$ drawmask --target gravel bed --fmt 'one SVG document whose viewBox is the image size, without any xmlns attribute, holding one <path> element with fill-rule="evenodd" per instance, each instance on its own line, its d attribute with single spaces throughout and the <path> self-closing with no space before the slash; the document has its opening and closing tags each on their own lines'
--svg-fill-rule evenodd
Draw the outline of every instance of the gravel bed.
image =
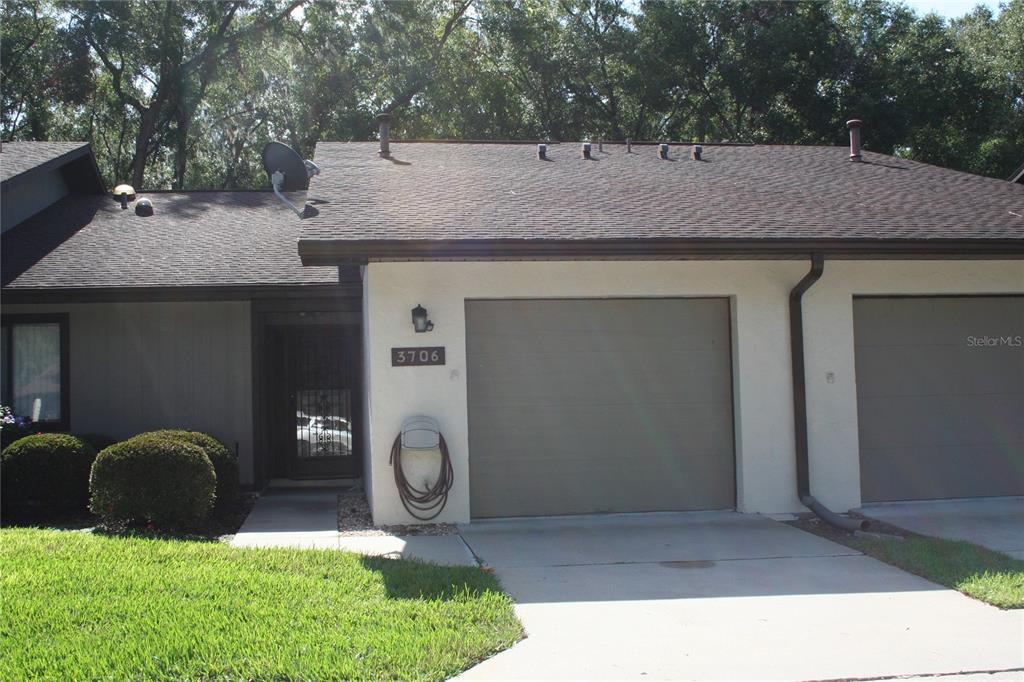
<svg viewBox="0 0 1024 682">
<path fill-rule="evenodd" d="M 900 540 L 917 535 L 904 529 L 860 514 L 853 513 L 849 514 L 855 518 L 866 518 L 869 522 L 869 530 L 852 532 L 836 528 L 818 518 L 814 514 L 798 514 L 796 520 L 785 522 L 789 525 L 832 541 L 857 549 L 850 541 L 857 537 L 880 538 Z"/>
<path fill-rule="evenodd" d="M 377 527 L 373 525 L 372 517 L 363 489 L 352 489 L 338 495 L 338 526 L 341 537 L 372 536 L 446 535 L 457 534 L 456 524 L 441 523 L 383 526 Z"/>
</svg>

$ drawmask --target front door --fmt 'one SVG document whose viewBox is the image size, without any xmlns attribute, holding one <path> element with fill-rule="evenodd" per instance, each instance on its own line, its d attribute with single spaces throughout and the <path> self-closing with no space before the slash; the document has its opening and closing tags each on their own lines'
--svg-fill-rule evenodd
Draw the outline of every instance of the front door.
<svg viewBox="0 0 1024 682">
<path fill-rule="evenodd" d="M 278 416 L 283 431 L 290 435 L 278 440 L 283 449 L 285 473 L 292 478 L 317 478 L 354 477 L 357 473 L 357 456 L 353 439 L 354 402 L 355 394 L 353 353 L 354 335 L 339 327 L 300 327 L 285 328 L 282 335 L 283 374 L 281 388 L 286 394 L 281 402 L 286 412 Z"/>
</svg>

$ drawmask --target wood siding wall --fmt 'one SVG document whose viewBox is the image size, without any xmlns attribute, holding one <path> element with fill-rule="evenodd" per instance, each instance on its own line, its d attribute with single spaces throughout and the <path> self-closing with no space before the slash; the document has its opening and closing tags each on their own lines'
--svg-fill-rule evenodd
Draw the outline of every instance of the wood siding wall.
<svg viewBox="0 0 1024 682">
<path fill-rule="evenodd" d="M 0 198 L 0 231 L 4 232 L 15 226 L 51 205 L 68 194 L 69 189 L 60 169 L 53 169 L 28 182 L 17 182 L 11 187 L 5 187 Z"/>
<path fill-rule="evenodd" d="M 117 303 L 4 306 L 4 313 L 69 312 L 71 431 L 81 433 L 102 433 L 121 438 L 156 428 L 183 428 L 208 432 L 239 451 L 242 484 L 253 483 L 252 352 L 250 302 Z"/>
</svg>

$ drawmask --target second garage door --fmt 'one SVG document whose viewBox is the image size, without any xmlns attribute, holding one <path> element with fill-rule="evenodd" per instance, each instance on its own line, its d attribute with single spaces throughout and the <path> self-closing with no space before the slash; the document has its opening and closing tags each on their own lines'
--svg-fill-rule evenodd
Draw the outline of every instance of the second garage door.
<svg viewBox="0 0 1024 682">
<path fill-rule="evenodd" d="M 1024 495 L 1024 303 L 1024 297 L 859 298 L 854 300 L 857 387 L 862 495 L 864 502 Z"/>
<path fill-rule="evenodd" d="M 735 492 L 729 306 L 727 299 L 575 299 L 567 300 L 506 300 L 466 301 L 471 510 L 473 517 L 516 516 L 734 508 Z"/>
</svg>

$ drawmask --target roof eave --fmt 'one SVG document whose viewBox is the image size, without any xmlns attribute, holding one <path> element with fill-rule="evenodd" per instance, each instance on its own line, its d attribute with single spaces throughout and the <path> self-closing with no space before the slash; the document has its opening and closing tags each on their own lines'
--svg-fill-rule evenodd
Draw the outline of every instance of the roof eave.
<svg viewBox="0 0 1024 682">
<path fill-rule="evenodd" d="M 202 285 L 180 286 L 132 286 L 110 287 L 91 286 L 73 287 L 2 287 L 3 301 L 8 305 L 19 304 L 113 302 L 231 301 L 265 299 L 329 297 L 361 297 L 360 284 L 349 282 L 331 283 L 300 283 L 265 285 Z"/>
<path fill-rule="evenodd" d="M 1024 258 L 1024 239 L 681 239 L 531 240 L 482 240 L 299 240 L 298 251 L 303 265 L 312 266 L 364 264 L 373 261 L 440 260 L 492 260 L 515 259 L 531 260 L 576 259 L 733 259 L 738 258 L 783 259 L 802 258 L 813 252 L 833 257 L 907 259 L 932 258 Z"/>
<path fill-rule="evenodd" d="M 90 143 L 83 143 L 82 146 L 76 148 L 4 180 L 0 184 L 4 191 L 8 191 L 42 173 L 52 170 L 61 168 L 84 157 L 88 159 L 89 175 L 88 180 L 83 179 L 86 187 L 96 194 L 101 194 L 105 192 L 105 188 L 95 155 L 92 150 Z"/>
<path fill-rule="evenodd" d="M 1010 183 L 1024 184 L 1024 164 L 1020 164 L 1022 165 L 1016 169 L 1009 179 Z"/>
</svg>

